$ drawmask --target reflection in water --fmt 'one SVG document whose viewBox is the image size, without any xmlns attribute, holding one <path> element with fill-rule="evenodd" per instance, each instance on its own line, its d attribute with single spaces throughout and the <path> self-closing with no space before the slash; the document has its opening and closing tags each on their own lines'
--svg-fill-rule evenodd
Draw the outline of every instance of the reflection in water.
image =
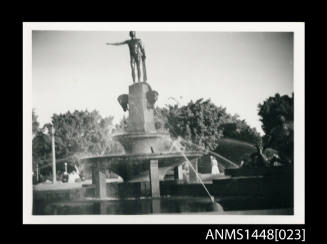
<svg viewBox="0 0 327 244">
<path fill-rule="evenodd" d="M 160 205 L 161 207 L 160 203 L 160 199 L 152 199 L 152 213 L 157 214 L 155 213 L 160 213 L 161 208 Z"/>
<path fill-rule="evenodd" d="M 206 197 L 200 198 L 184 197 L 186 198 L 179 198 L 167 197 L 169 198 L 147 199 L 119 200 L 85 200 L 66 202 L 58 202 L 54 203 L 38 202 L 34 203 L 33 210 L 33 215 L 86 215 L 99 214 L 106 215 L 110 214 L 127 215 L 156 214 L 193 213 L 218 213 L 222 213 L 228 211 L 234 211 L 274 209 L 291 209 L 294 207 L 288 203 L 274 199 L 259 197 L 227 197 L 216 199 L 220 204 L 212 204 L 211 200 Z"/>
<path fill-rule="evenodd" d="M 109 214 L 154 214 L 177 213 L 213 212 L 217 210 L 210 200 L 206 198 L 197 198 L 193 199 L 187 198 L 180 199 L 164 198 L 160 198 L 156 199 L 148 199 L 126 200 L 89 200 L 68 202 L 48 203 L 43 203 L 39 202 L 33 206 L 33 214 L 38 215 L 67 215 L 100 214 L 104 215 Z"/>
</svg>

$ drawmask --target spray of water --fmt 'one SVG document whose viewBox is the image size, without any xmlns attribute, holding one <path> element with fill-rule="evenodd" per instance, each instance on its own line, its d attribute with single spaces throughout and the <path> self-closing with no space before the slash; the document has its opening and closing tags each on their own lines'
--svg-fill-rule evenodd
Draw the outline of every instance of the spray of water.
<svg viewBox="0 0 327 244">
<path fill-rule="evenodd" d="M 201 178 L 185 154 L 181 149 L 182 145 L 180 143 L 180 138 L 176 139 L 178 140 L 173 141 L 172 145 L 170 149 L 171 151 L 174 148 L 181 154 L 192 170 L 193 170 L 200 182 L 203 187 L 208 195 L 211 201 L 216 207 L 217 209 L 221 209 L 221 206 L 217 203 L 215 201 L 214 196 L 212 196 L 203 182 Z"/>
<path fill-rule="evenodd" d="M 213 155 L 229 163 L 231 169 L 232 168 L 239 168 L 239 165 L 238 165 L 230 160 L 217 153 L 214 152 L 207 149 L 205 149 L 205 148 L 195 144 L 180 137 L 177 139 L 180 141 L 182 141 L 186 143 L 195 147 L 200 150 Z"/>
</svg>

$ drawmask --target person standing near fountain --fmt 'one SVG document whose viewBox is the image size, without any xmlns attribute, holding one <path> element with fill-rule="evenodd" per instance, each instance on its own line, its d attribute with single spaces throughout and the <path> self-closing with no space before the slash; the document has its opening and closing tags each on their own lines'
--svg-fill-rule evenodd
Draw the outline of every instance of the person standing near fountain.
<svg viewBox="0 0 327 244">
<path fill-rule="evenodd" d="M 130 62 L 132 73 L 133 83 L 135 83 L 135 74 L 136 72 L 135 67 L 136 65 L 137 71 L 138 82 L 140 82 L 141 74 L 141 64 L 142 62 L 143 82 L 147 81 L 146 69 L 145 62 L 146 57 L 144 47 L 140 39 L 136 38 L 136 32 L 134 31 L 130 31 L 129 34 L 131 38 L 131 39 L 122 42 L 114 43 L 105 43 L 108 45 L 114 45 L 118 46 L 119 45 L 123 45 L 127 44 L 129 48 L 130 54 Z"/>
<path fill-rule="evenodd" d="M 218 163 L 216 159 L 212 156 L 210 156 L 212 169 L 211 172 L 213 174 L 219 174 L 220 172 L 218 167 Z"/>
</svg>

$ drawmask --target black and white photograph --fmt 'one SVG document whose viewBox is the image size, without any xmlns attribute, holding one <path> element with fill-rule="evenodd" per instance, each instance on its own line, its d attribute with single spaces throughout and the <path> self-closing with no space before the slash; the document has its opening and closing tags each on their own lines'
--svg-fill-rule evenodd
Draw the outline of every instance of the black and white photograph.
<svg viewBox="0 0 327 244">
<path fill-rule="evenodd" d="M 191 23 L 85 22 L 68 23 L 28 22 L 23 25 L 23 223 L 49 224 L 76 223 L 173 224 L 304 224 L 305 161 L 304 156 L 304 22 L 243 23 L 195 22 Z"/>
</svg>

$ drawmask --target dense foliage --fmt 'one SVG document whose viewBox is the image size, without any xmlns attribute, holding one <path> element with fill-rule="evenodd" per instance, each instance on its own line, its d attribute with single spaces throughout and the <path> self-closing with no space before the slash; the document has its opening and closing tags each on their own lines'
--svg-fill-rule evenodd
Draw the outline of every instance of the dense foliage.
<svg viewBox="0 0 327 244">
<path fill-rule="evenodd" d="M 39 130 L 39 126 L 38 117 L 36 114 L 34 108 L 32 111 L 32 133 L 34 137 Z"/>
<path fill-rule="evenodd" d="M 33 167 L 35 170 L 37 163 L 39 166 L 45 165 L 48 163 L 49 159 L 51 156 L 51 140 L 50 136 L 46 134 L 41 130 L 37 131 L 33 139 L 32 144 Z"/>
<path fill-rule="evenodd" d="M 99 113 L 95 110 L 91 112 L 85 111 L 79 111 L 75 110 L 72 114 L 69 110 L 66 114 L 54 114 L 52 117 L 52 123 L 55 129 L 55 135 L 61 139 L 63 143 L 64 148 L 58 148 L 62 151 L 60 156 L 67 155 L 78 152 L 87 152 L 91 154 L 100 155 L 106 151 L 108 139 L 110 138 L 110 128 L 112 124 L 113 117 L 102 118 Z"/>
<path fill-rule="evenodd" d="M 56 156 L 57 162 L 76 162 L 79 157 L 94 155 L 101 155 L 112 152 L 118 152 L 122 149 L 111 138 L 112 123 L 113 117 L 102 118 L 99 113 L 95 110 L 91 112 L 87 111 L 79 111 L 75 110 L 73 113 L 69 111 L 63 114 L 54 114 L 52 117 L 52 125 L 49 123 L 44 126 L 36 135 L 33 140 L 33 162 L 39 164 L 39 166 L 46 165 L 51 165 L 51 127 L 53 124 L 55 131 L 55 140 Z"/>
<path fill-rule="evenodd" d="M 274 97 L 270 97 L 261 104 L 259 104 L 259 113 L 258 113 L 261 118 L 262 128 L 265 133 L 263 140 L 264 147 L 270 147 L 277 150 L 282 160 L 288 162 L 293 162 L 294 132 L 293 133 L 294 110 L 294 93 L 291 97 L 286 95 L 282 96 L 277 93 Z"/>
<path fill-rule="evenodd" d="M 253 143 L 260 140 L 260 134 L 255 129 L 248 126 L 245 120 L 240 120 L 237 115 L 232 115 L 227 113 L 225 108 L 220 106 L 218 107 L 209 100 L 200 99 L 194 102 L 190 101 L 186 106 L 168 105 L 164 108 L 156 108 L 156 125 L 157 129 L 167 128 L 173 137 L 179 136 L 196 144 L 210 150 L 215 150 L 219 143 L 219 139 L 226 137 L 247 141 Z"/>
<path fill-rule="evenodd" d="M 223 130 L 224 138 L 228 138 L 235 139 L 241 141 L 247 142 L 252 144 L 256 144 L 261 142 L 261 137 L 259 133 L 253 126 L 253 128 L 249 126 L 245 120 L 241 120 L 234 116 L 231 122 L 223 124 L 221 127 Z"/>
</svg>

